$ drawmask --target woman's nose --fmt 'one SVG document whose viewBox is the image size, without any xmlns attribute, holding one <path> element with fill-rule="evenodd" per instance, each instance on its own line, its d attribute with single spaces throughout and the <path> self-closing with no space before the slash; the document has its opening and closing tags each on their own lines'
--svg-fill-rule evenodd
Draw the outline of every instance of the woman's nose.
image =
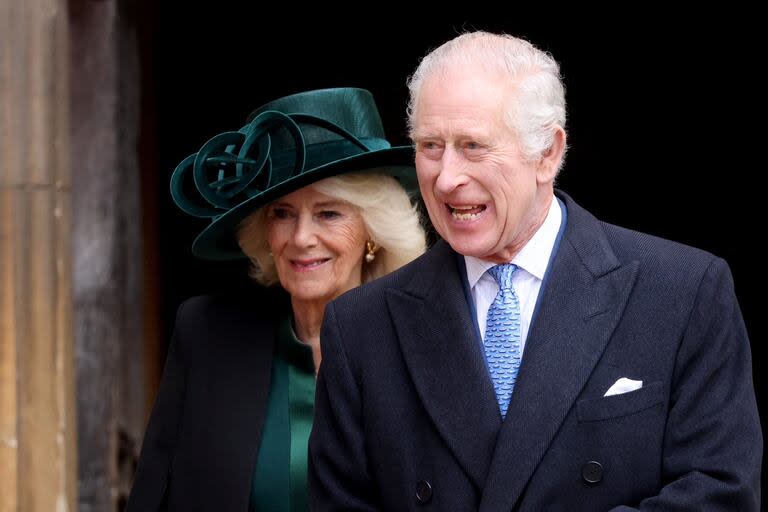
<svg viewBox="0 0 768 512">
<path fill-rule="evenodd" d="M 299 247 L 309 247 L 317 244 L 317 234 L 316 232 L 317 227 L 312 218 L 311 215 L 306 215 L 302 214 L 298 216 L 293 236 L 294 244 Z"/>
</svg>

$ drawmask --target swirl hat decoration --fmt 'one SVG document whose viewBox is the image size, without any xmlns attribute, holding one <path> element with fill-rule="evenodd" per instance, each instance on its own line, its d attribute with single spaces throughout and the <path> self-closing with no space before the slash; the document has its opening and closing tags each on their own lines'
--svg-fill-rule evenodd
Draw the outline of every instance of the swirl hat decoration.
<svg viewBox="0 0 768 512">
<path fill-rule="evenodd" d="M 217 260 L 244 258 L 235 237 L 238 226 L 248 215 L 277 198 L 322 179 L 350 172 L 374 172 L 394 176 L 410 192 L 417 191 L 412 146 L 392 147 L 385 138 L 382 123 L 372 95 L 369 91 L 355 88 L 337 88 L 310 91 L 283 97 L 260 107 L 252 113 L 246 125 L 239 130 L 218 134 L 205 143 L 198 152 L 184 159 L 175 169 L 171 178 L 171 195 L 177 206 L 192 216 L 211 219 L 211 223 L 199 234 L 192 246 L 192 252 L 198 257 Z"/>
</svg>

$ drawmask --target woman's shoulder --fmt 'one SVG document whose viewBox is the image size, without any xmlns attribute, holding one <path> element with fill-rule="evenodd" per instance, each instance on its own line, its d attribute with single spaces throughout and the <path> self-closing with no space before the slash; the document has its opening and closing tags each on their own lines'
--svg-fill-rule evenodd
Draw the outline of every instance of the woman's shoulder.
<svg viewBox="0 0 768 512">
<path fill-rule="evenodd" d="M 240 292 L 194 296 L 184 301 L 177 310 L 176 323 L 177 329 L 182 329 L 194 332 L 209 332 L 214 328 L 219 329 L 240 328 L 257 324 L 273 322 L 274 318 L 288 307 L 289 303 L 280 289 L 254 288 Z"/>
</svg>

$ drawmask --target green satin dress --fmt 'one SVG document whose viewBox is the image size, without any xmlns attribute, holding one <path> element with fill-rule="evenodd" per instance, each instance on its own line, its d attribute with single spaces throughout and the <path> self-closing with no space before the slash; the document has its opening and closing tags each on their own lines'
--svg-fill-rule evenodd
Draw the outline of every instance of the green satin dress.
<svg viewBox="0 0 768 512">
<path fill-rule="evenodd" d="M 251 487 L 249 512 L 308 512 L 307 467 L 308 443 L 313 417 L 315 385 L 314 367 L 311 348 L 298 340 L 293 330 L 290 316 L 286 315 L 279 323 L 271 375 L 271 384 L 261 441 Z"/>
</svg>

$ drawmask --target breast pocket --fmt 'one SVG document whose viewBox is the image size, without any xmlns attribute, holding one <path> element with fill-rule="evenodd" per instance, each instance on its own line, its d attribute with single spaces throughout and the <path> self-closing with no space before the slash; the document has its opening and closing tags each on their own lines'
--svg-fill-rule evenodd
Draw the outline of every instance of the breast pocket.
<svg viewBox="0 0 768 512">
<path fill-rule="evenodd" d="M 637 390 L 613 396 L 584 399 L 577 402 L 578 418 L 580 422 L 598 421 L 631 415 L 658 405 L 664 403 L 664 390 L 661 382 L 653 382 Z"/>
</svg>

